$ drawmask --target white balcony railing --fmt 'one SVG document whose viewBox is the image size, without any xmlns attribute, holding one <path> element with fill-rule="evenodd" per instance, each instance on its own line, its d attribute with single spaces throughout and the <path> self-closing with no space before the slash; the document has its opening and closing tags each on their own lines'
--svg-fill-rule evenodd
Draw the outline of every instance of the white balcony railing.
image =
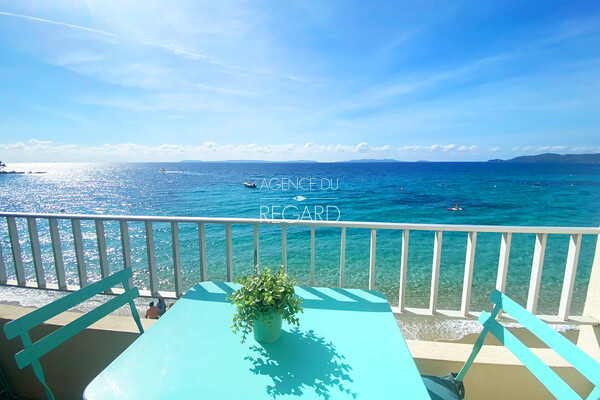
<svg viewBox="0 0 600 400">
<path fill-rule="evenodd" d="M 375 289 L 377 230 L 393 230 L 402 231 L 402 239 L 398 304 L 392 307 L 393 311 L 429 315 L 433 314 L 457 317 L 478 317 L 470 308 L 477 233 L 488 232 L 501 233 L 501 240 L 495 288 L 504 292 L 506 287 L 508 265 L 513 233 L 535 234 L 536 238 L 526 307 L 531 313 L 536 313 L 548 234 L 569 234 L 569 243 L 558 315 L 539 315 L 549 322 L 594 323 L 588 317 L 570 314 L 582 235 L 595 235 L 600 237 L 600 228 L 578 227 L 540 227 L 422 224 L 350 222 L 266 220 L 261 219 L 176 217 L 10 213 L 0 213 L 0 218 L 6 218 L 8 239 L 15 271 L 15 280 L 7 280 L 7 271 L 0 239 L 0 284 L 62 290 L 75 290 L 88 284 L 88 276 L 83 246 L 81 221 L 94 221 L 100 270 L 102 278 L 109 275 L 105 226 L 105 221 L 118 221 L 124 268 L 132 268 L 132 262 L 128 222 L 144 222 L 147 256 L 147 270 L 149 287 L 139 292 L 146 296 L 157 296 L 159 287 L 156 264 L 153 223 L 170 223 L 172 255 L 173 292 L 159 292 L 163 297 L 180 297 L 182 293 L 182 273 L 179 231 L 179 223 L 197 223 L 200 277 L 201 281 L 207 280 L 206 224 L 223 225 L 225 230 L 226 281 L 232 281 L 234 277 L 232 234 L 232 225 L 253 225 L 254 266 L 259 263 L 259 225 L 279 225 L 281 229 L 281 264 L 287 269 L 287 226 L 310 226 L 310 286 L 315 284 L 315 228 L 341 228 L 339 276 L 339 288 L 344 287 L 346 255 L 346 229 L 370 230 L 369 289 Z M 460 310 L 438 310 L 438 289 L 443 232 L 468 232 Z M 435 231 L 429 305 L 428 309 L 407 308 L 406 297 L 409 239 L 411 231 Z M 70 220 L 79 285 L 67 285 L 58 220 Z M 54 264 L 55 284 L 47 283 L 44 272 L 38 227 L 38 219 L 47 219 Z M 16 219 L 26 219 L 35 278 L 35 282 L 26 281 L 23 265 L 23 255 Z M 596 260 L 600 251 L 599 238 L 595 248 Z"/>
</svg>

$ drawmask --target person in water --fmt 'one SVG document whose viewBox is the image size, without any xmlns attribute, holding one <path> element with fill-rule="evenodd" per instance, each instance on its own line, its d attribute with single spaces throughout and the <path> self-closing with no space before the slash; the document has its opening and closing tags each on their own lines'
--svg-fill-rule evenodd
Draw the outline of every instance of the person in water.
<svg viewBox="0 0 600 400">
<path fill-rule="evenodd" d="M 146 312 L 145 317 L 145 318 L 150 319 L 158 319 L 160 315 L 160 313 L 159 308 L 155 306 L 154 302 L 150 302 L 149 305 L 149 307 Z"/>
</svg>

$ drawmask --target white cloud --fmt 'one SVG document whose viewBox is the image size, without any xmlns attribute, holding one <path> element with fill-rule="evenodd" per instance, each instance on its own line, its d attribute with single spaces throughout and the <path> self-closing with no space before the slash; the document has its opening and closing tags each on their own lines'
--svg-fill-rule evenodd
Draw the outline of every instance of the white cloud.
<svg viewBox="0 0 600 400">
<path fill-rule="evenodd" d="M 85 31 L 106 36 L 114 37 L 119 36 L 114 33 L 82 26 L 78 25 L 71 24 L 58 21 L 41 18 L 25 15 L 7 12 L 0 11 L 0 15 L 2 15 L 19 18 L 21 19 L 25 19 L 37 22 L 41 22 L 49 24 L 61 26 L 73 29 Z"/>
<path fill-rule="evenodd" d="M 414 161 L 423 159 L 434 160 L 454 160 L 477 161 L 491 159 L 501 147 L 497 146 L 490 149 L 482 149 L 476 145 L 439 144 L 421 145 L 408 145 L 400 147 L 393 147 L 389 145 L 373 146 L 363 141 L 355 145 L 339 144 L 318 144 L 310 141 L 303 144 L 290 143 L 266 145 L 254 143 L 242 144 L 219 144 L 210 140 L 198 145 L 172 144 L 147 145 L 128 142 L 113 144 L 107 143 L 96 145 L 63 144 L 30 138 L 26 143 L 22 142 L 0 144 L 0 152 L 3 160 L 12 162 L 83 161 L 110 161 L 114 162 L 141 161 L 178 161 L 186 159 L 216 161 L 239 159 L 284 161 L 288 160 L 307 159 L 319 161 L 339 161 L 360 158 L 394 158 L 399 160 Z M 545 152 L 576 153 L 593 153 L 600 152 L 600 147 L 584 146 L 573 147 L 561 146 L 527 146 L 523 148 L 516 147 L 511 150 L 522 154 L 533 154 Z"/>
<path fill-rule="evenodd" d="M 403 146 L 398 148 L 397 151 L 421 151 L 419 150 L 430 152 L 440 151 L 444 152 L 448 152 L 454 150 L 462 152 L 469 150 L 476 150 L 478 146 L 468 146 L 462 145 L 458 147 L 456 144 L 434 144 L 430 145 L 421 145 Z"/>
<path fill-rule="evenodd" d="M 541 146 L 536 148 L 537 151 L 552 152 L 561 151 L 567 149 L 567 146 Z"/>
<path fill-rule="evenodd" d="M 28 143 L 34 145 L 48 145 L 52 144 L 52 141 L 46 141 L 38 140 L 34 138 L 33 138 L 29 140 Z"/>
<path fill-rule="evenodd" d="M 471 61 L 455 68 L 441 71 L 431 71 L 426 75 L 422 73 L 418 76 L 406 81 L 398 82 L 391 82 L 386 85 L 367 90 L 366 92 L 360 93 L 352 99 L 343 103 L 333 108 L 338 110 L 371 109 L 376 105 L 392 103 L 400 97 L 409 93 L 425 88 L 449 81 L 464 79 L 487 67 L 510 59 L 515 56 L 511 54 L 497 54 L 497 55 Z"/>
<path fill-rule="evenodd" d="M 370 146 L 366 143 L 360 143 L 357 147 L 356 145 L 355 151 L 360 152 L 369 152 L 370 150 Z"/>
<path fill-rule="evenodd" d="M 396 149 L 390 145 L 372 146 L 365 142 L 355 145 L 333 144 L 319 144 L 312 142 L 301 144 L 292 143 L 268 145 L 261 145 L 256 143 L 242 144 L 219 144 L 209 141 L 199 145 L 163 144 L 151 146 L 128 142 L 117 144 L 86 145 L 62 144 L 35 139 L 31 139 L 26 143 L 20 142 L 8 144 L 0 144 L 0 150 L 14 162 L 24 161 L 177 161 L 184 159 L 213 160 L 244 159 L 293 160 L 300 158 L 307 158 L 324 161 L 332 161 L 356 158 L 356 153 L 369 158 L 375 158 L 384 153 L 391 153 L 386 157 L 398 155 L 397 151 L 428 152 L 449 152 L 457 149 L 455 144 L 446 145 L 442 144 L 406 146 Z M 468 150 L 473 150 L 476 146 L 460 146 Z"/>
<path fill-rule="evenodd" d="M 46 53 L 44 61 L 70 70 L 78 74 L 116 85 L 153 90 L 145 94 L 129 98 L 116 95 L 100 96 L 92 94 L 78 96 L 76 100 L 86 104 L 123 108 L 137 112 L 161 110 L 191 112 L 213 109 L 214 100 L 209 93 L 204 98 L 189 93 L 188 87 L 196 86 L 206 92 L 233 97 L 254 95 L 267 87 L 278 87 L 289 92 L 289 84 L 294 83 L 303 86 L 324 87 L 319 77 L 308 77 L 303 71 L 289 72 L 281 68 L 270 71 L 269 56 L 259 57 L 258 51 L 252 52 L 251 43 L 262 43 L 260 37 L 252 39 L 249 34 L 260 35 L 259 31 L 250 29 L 263 17 L 252 6 L 242 4 L 228 5 L 192 3 L 179 9 L 163 3 L 112 2 L 103 6 L 101 12 L 93 12 L 91 3 L 87 4 L 93 16 L 93 26 L 108 27 L 104 29 L 63 22 L 55 18 L 42 18 L 22 13 L 0 12 L 2 16 L 24 20 L 52 27 L 60 27 L 68 29 L 49 31 L 50 40 L 45 41 L 36 52 Z M 38 11 L 41 15 L 60 15 L 56 9 L 40 7 Z M 220 82 L 217 86 L 198 83 L 200 77 Z M 187 60 L 202 62 L 190 68 Z M 144 13 L 138 14 L 138 7 L 144 7 Z M 81 31 L 87 32 L 92 35 L 81 35 Z M 220 108 L 234 109 L 235 105 Z M 129 18 L 135 12 L 137 19 Z M 167 97 L 166 101 L 160 101 L 160 97 Z M 269 67 L 261 67 L 261 62 Z"/>
</svg>

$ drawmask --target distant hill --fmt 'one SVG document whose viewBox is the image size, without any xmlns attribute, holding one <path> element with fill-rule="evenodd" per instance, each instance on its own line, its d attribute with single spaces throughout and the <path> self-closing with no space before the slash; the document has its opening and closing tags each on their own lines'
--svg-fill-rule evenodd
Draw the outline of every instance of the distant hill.
<svg viewBox="0 0 600 400">
<path fill-rule="evenodd" d="M 302 160 L 280 161 L 256 160 L 237 160 L 215 161 L 191 160 L 183 160 L 179 163 L 319 163 L 319 161 L 311 160 Z M 341 161 L 336 161 L 336 163 L 382 163 L 403 162 L 398 160 L 392 159 L 357 159 L 353 160 Z"/>
<path fill-rule="evenodd" d="M 527 163 L 600 163 L 600 153 L 592 154 L 564 154 L 564 155 L 553 153 L 544 153 L 544 154 L 529 156 L 520 156 L 507 160 L 495 159 L 487 161 L 489 162 L 504 162 Z"/>
</svg>

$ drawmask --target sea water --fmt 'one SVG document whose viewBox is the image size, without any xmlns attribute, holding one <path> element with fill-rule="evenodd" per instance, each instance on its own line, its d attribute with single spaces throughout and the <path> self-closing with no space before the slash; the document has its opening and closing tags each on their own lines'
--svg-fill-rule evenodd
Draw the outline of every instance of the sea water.
<svg viewBox="0 0 600 400">
<path fill-rule="evenodd" d="M 575 226 L 596 227 L 600 226 L 600 165 L 565 164 L 459 163 L 134 163 L 112 164 L 67 163 L 9 164 L 7 170 L 41 172 L 45 174 L 0 175 L 0 211 L 17 212 L 243 218 L 363 221 L 378 222 L 528 226 Z M 406 301 L 408 307 L 428 307 L 431 283 L 434 231 L 411 231 L 409 244 Z M 442 248 L 438 308 L 459 310 L 463 282 L 467 233 L 444 232 Z M 501 238 L 500 233 L 479 233 L 474 267 L 471 310 L 489 308 L 488 297 L 495 286 Z M 398 302 L 402 231 L 377 230 L 375 289 L 385 294 L 393 306 Z M 548 235 L 538 308 L 543 313 L 556 314 L 564 275 L 569 235 Z M 507 294 L 524 305 L 527 297 L 535 239 L 534 234 L 513 234 L 506 289 Z M 316 228 L 315 286 L 338 286 L 340 271 L 340 228 Z M 370 229 L 348 229 L 346 238 L 345 287 L 368 288 Z M 308 285 L 310 278 L 310 227 L 287 226 L 287 268 L 299 285 Z M 179 228 L 184 291 L 200 280 L 197 224 L 181 223 Z M 154 223 L 156 262 L 160 290 L 174 291 L 170 223 Z M 226 280 L 225 230 L 223 225 L 206 224 L 208 279 Z M 232 225 L 234 277 L 250 273 L 253 266 L 253 225 Z M 597 237 L 584 234 L 576 277 L 572 313 L 582 312 Z M 129 228 L 135 284 L 141 288 L 149 287 L 144 222 L 129 222 Z M 276 225 L 260 225 L 260 265 L 274 268 L 281 264 L 281 228 Z M 100 277 L 94 221 L 81 221 L 87 270 L 90 281 Z M 78 284 L 78 278 L 70 221 L 64 220 L 59 223 L 68 284 Z M 116 271 L 123 266 L 118 222 L 107 221 L 105 227 L 110 269 Z M 56 282 L 47 220 L 38 220 L 44 270 L 48 282 Z M 26 279 L 35 280 L 26 220 L 18 219 Z M 0 221 L 0 242 L 10 280 L 15 278 L 5 219 Z M 257 188 L 244 187 L 244 181 L 255 181 Z M 462 211 L 448 211 L 458 203 Z"/>
</svg>

